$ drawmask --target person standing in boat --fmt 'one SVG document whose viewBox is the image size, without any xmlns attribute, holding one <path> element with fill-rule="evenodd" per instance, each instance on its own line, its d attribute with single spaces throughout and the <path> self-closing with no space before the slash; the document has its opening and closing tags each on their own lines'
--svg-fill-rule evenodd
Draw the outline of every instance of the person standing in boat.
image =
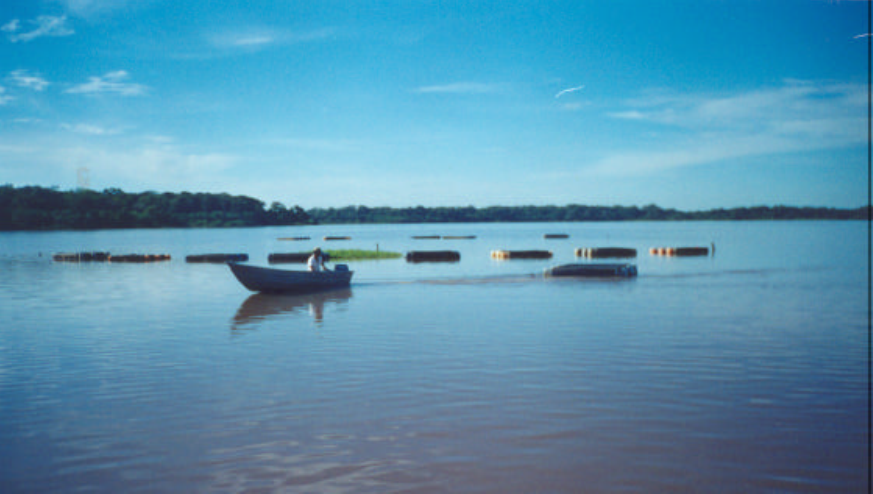
<svg viewBox="0 0 873 494">
<path fill-rule="evenodd" d="M 325 257 L 320 248 L 316 247 L 308 259 L 307 263 L 308 265 L 308 271 L 313 272 L 328 271 L 324 264 L 325 262 Z"/>
</svg>

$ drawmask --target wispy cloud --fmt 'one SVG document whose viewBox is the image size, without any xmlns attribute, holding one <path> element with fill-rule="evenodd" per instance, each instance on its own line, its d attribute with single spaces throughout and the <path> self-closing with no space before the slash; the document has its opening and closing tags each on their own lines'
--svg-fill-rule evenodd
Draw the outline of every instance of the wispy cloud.
<svg viewBox="0 0 873 494">
<path fill-rule="evenodd" d="M 250 28 L 238 28 L 217 32 L 206 33 L 206 38 L 213 47 L 223 49 L 234 49 L 253 50 L 275 46 L 287 45 L 325 40 L 335 36 L 336 32 L 334 28 L 329 27 L 304 31 L 291 31 L 262 27 L 254 27 Z"/>
<path fill-rule="evenodd" d="M 67 12 L 79 17 L 88 17 L 105 13 L 124 9 L 148 3 L 142 0 L 54 0 L 63 5 Z"/>
<path fill-rule="evenodd" d="M 112 129 L 90 124 L 70 124 L 45 133 L 0 133 L 0 173 L 12 183 L 39 183 L 50 180 L 54 183 L 74 183 L 77 167 L 88 166 L 93 184 L 134 190 L 224 190 L 232 179 L 227 172 L 241 161 L 236 155 L 210 150 L 193 149 L 170 143 L 170 139 L 154 140 L 152 136 L 112 135 Z M 82 133 L 100 136 L 100 139 L 83 140 Z M 31 162 L 35 166 L 20 166 Z"/>
<path fill-rule="evenodd" d="M 8 33 L 13 33 L 17 32 L 20 28 L 20 19 L 14 19 L 0 27 L 0 31 Z"/>
<path fill-rule="evenodd" d="M 270 139 L 266 141 L 269 144 L 288 147 L 289 148 L 310 151 L 349 152 L 358 152 L 363 150 L 369 146 L 366 141 L 351 139 L 303 138 L 280 138 L 278 139 Z"/>
<path fill-rule="evenodd" d="M 276 35 L 272 30 L 262 29 L 233 32 L 212 33 L 208 37 L 209 43 L 213 46 L 219 48 L 254 48 L 265 47 L 276 43 L 277 39 Z"/>
<path fill-rule="evenodd" d="M 141 84 L 126 82 L 130 75 L 124 70 L 111 72 L 99 77 L 90 77 L 88 82 L 75 86 L 65 91 L 66 93 L 77 94 L 87 94 L 114 93 L 126 96 L 137 96 L 145 94 L 147 87 Z"/>
<path fill-rule="evenodd" d="M 153 144 L 144 144 L 127 149 L 110 146 L 100 147 L 76 145 L 59 149 L 57 153 L 52 153 L 47 159 L 56 160 L 60 166 L 70 167 L 69 163 L 86 163 L 91 173 L 92 179 L 97 179 L 126 189 L 139 188 L 162 190 L 187 190 L 205 188 L 210 189 L 212 183 L 226 182 L 223 172 L 234 165 L 238 160 L 236 156 L 211 152 L 204 153 L 188 152 L 171 145 Z"/>
<path fill-rule="evenodd" d="M 121 133 L 121 129 L 107 128 L 102 126 L 91 124 L 80 123 L 76 124 L 61 124 L 61 128 L 75 133 L 88 135 L 99 136 L 116 135 Z"/>
<path fill-rule="evenodd" d="M 687 137 L 681 142 L 673 142 L 608 155 L 589 170 L 597 173 L 616 174 L 633 174 L 733 160 L 747 157 L 840 148 L 866 143 L 866 88 L 859 84 L 818 83 L 788 80 L 783 86 L 718 97 L 695 95 L 676 95 L 660 94 L 632 101 L 631 108 L 609 113 L 610 117 L 652 125 L 646 131 L 681 129 Z"/>
<path fill-rule="evenodd" d="M 9 74 L 9 78 L 16 86 L 32 89 L 40 92 L 46 89 L 50 83 L 38 75 L 30 74 L 28 70 L 14 70 Z"/>
<path fill-rule="evenodd" d="M 566 94 L 582 90 L 582 89 L 586 86 L 582 85 L 581 86 L 569 88 L 560 91 L 555 95 L 555 99 L 556 99 Z"/>
<path fill-rule="evenodd" d="M 421 93 L 437 93 L 460 94 L 482 94 L 498 92 L 503 86 L 499 84 L 494 84 L 471 82 L 458 82 L 449 84 L 439 85 L 425 86 L 417 88 L 414 92 Z"/>
<path fill-rule="evenodd" d="M 9 40 L 14 43 L 19 42 L 28 42 L 40 37 L 55 37 L 68 36 L 74 34 L 74 30 L 67 26 L 67 18 L 64 14 L 63 16 L 38 16 L 35 20 L 27 21 L 34 27 L 28 31 L 22 31 L 21 23 L 18 19 L 14 19 L 1 27 L 0 28 L 3 32 L 7 33 Z"/>
<path fill-rule="evenodd" d="M 0 86 L 0 106 L 2 106 L 6 104 L 10 101 L 14 99 L 12 96 L 5 94 L 6 92 L 6 88 L 2 86 Z"/>
</svg>

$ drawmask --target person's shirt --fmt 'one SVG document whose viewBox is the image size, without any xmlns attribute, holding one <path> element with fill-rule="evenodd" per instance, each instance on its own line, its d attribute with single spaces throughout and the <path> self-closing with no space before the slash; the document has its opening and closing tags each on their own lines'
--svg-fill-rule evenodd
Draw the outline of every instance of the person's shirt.
<svg viewBox="0 0 873 494">
<path fill-rule="evenodd" d="M 324 269 L 323 260 L 322 256 L 316 254 L 312 254 L 308 259 L 308 267 L 309 271 L 321 271 Z"/>
</svg>

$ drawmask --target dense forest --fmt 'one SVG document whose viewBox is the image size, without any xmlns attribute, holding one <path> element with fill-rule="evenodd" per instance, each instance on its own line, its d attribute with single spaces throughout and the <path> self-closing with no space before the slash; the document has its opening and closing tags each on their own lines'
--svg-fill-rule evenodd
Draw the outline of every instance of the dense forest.
<svg viewBox="0 0 873 494">
<path fill-rule="evenodd" d="M 307 213 L 299 207 L 288 208 L 276 201 L 268 209 L 263 202 L 249 197 L 206 193 L 158 193 L 154 192 L 126 193 L 118 189 L 107 189 L 101 192 L 84 189 L 67 191 L 31 186 L 16 188 L 10 185 L 0 186 L 0 230 L 104 229 L 117 228 L 188 227 L 219 227 L 305 224 L 310 222 Z"/>
<path fill-rule="evenodd" d="M 630 221 L 699 220 L 772 220 L 817 219 L 837 220 L 868 219 L 868 207 L 849 209 L 794 207 L 783 206 L 722 209 L 694 212 L 684 212 L 651 205 L 643 207 L 567 205 L 563 206 L 546 206 L 438 207 L 426 208 L 421 206 L 406 208 L 351 206 L 336 208 L 303 210 L 299 205 L 289 208 L 277 201 L 266 207 L 264 202 L 250 197 L 208 193 L 160 193 L 154 192 L 126 193 L 118 189 L 107 189 L 101 192 L 84 189 L 69 191 L 31 186 L 19 187 L 0 185 L 0 230 L 107 229 L 112 228 L 195 227 L 218 227 L 318 224 L 486 222 Z"/>
<path fill-rule="evenodd" d="M 311 209 L 306 212 L 314 223 L 328 224 L 371 223 L 429 223 L 452 222 L 545 222 L 606 221 L 660 221 L 683 220 L 769 220 L 824 219 L 833 220 L 868 219 L 868 208 L 844 209 L 777 206 L 773 207 L 762 206 L 749 208 L 717 209 L 697 212 L 684 212 L 651 205 L 640 208 L 635 206 L 588 206 L 571 204 L 564 206 L 519 206 L 513 207 L 497 206 L 482 208 L 469 207 L 403 208 L 352 206 L 335 209 Z"/>
</svg>

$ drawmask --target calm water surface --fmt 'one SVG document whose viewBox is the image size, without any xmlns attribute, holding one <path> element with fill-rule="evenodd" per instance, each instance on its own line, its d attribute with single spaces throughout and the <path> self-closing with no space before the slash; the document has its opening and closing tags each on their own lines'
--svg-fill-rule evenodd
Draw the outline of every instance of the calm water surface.
<svg viewBox="0 0 873 494">
<path fill-rule="evenodd" d="M 867 225 L 863 222 L 689 222 L 659 223 L 335 226 L 214 230 L 145 230 L 0 234 L 0 492 L 861 492 L 866 490 L 867 381 Z M 251 295 L 220 265 L 185 264 L 184 255 L 213 252 L 248 252 L 253 264 L 266 265 L 267 254 L 323 247 L 375 249 L 386 250 L 460 250 L 459 263 L 409 264 L 401 260 L 350 263 L 356 274 L 350 289 L 307 296 Z M 545 280 L 537 274 L 550 265 L 576 261 L 573 249 L 592 246 L 636 247 L 640 277 L 629 281 Z M 138 265 L 52 263 L 53 251 L 171 253 L 171 262 Z M 651 246 L 706 246 L 716 243 L 715 257 L 663 258 L 648 255 Z M 549 249 L 556 255 L 549 261 L 492 261 L 488 253 L 495 249 Z M 281 236 L 351 235 L 351 242 L 279 242 Z M 412 240 L 413 235 L 477 235 L 475 240 Z M 544 240 L 544 233 L 568 233 L 568 240 Z"/>
</svg>

